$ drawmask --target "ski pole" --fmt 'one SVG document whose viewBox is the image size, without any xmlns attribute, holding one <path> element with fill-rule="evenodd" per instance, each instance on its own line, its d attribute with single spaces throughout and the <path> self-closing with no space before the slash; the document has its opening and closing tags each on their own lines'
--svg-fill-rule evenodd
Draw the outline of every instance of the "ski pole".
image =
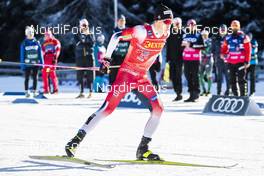
<svg viewBox="0 0 264 176">
<path fill-rule="evenodd" d="M 0 60 L 0 63 L 11 65 L 22 65 L 37 66 L 41 67 L 45 66 L 55 68 L 69 69 L 76 70 L 84 70 L 99 71 L 100 69 L 100 67 L 85 67 L 69 66 L 62 66 L 58 65 L 42 64 L 32 64 L 28 63 L 12 62 Z M 117 66 L 112 66 L 108 67 L 111 69 L 112 68 L 119 68 L 120 66 L 121 65 L 115 65 Z"/>
</svg>

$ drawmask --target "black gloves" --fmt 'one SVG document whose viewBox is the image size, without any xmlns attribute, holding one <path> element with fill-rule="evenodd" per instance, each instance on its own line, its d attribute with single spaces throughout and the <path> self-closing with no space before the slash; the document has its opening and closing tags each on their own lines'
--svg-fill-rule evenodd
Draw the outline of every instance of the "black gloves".
<svg viewBox="0 0 264 176">
<path fill-rule="evenodd" d="M 99 71 L 106 74 L 108 71 L 108 69 L 110 65 L 111 59 L 109 58 L 104 58 L 102 63 L 100 67 L 100 70 Z"/>
</svg>

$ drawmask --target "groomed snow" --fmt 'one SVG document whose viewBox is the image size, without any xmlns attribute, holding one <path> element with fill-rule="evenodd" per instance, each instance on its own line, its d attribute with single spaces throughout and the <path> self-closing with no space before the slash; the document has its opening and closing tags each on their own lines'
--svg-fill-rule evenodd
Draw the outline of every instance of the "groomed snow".
<svg viewBox="0 0 264 176">
<path fill-rule="evenodd" d="M 203 97 L 196 103 L 171 102 L 175 95 L 170 91 L 161 95 L 165 110 L 159 127 L 150 146 L 153 151 L 158 153 L 167 160 L 215 165 L 227 165 L 238 163 L 239 165 L 231 169 L 200 168 L 173 166 L 143 165 L 120 165 L 112 169 L 105 169 L 94 167 L 86 167 L 82 165 L 69 163 L 34 160 L 27 157 L 31 155 L 64 155 L 64 147 L 66 143 L 77 131 L 90 114 L 97 110 L 104 100 L 106 94 L 94 94 L 91 99 L 73 99 L 77 96 L 78 88 L 72 89 L 63 86 L 62 91 L 59 95 L 51 95 L 45 100 L 36 100 L 40 103 L 35 105 L 27 104 L 12 104 L 13 100 L 20 96 L 0 96 L 0 169 L 0 175 L 27 176 L 31 175 L 38 176 L 70 176 L 74 175 L 83 176 L 264 176 L 264 116 L 221 116 L 217 115 L 211 116 L 200 113 L 209 97 Z M 149 116 L 148 110 L 142 109 L 128 109 L 118 108 L 116 111 L 99 124 L 95 130 L 89 135 L 85 139 L 77 152 L 77 157 L 88 160 L 101 159 L 135 159 L 135 153 L 146 122 Z M 23 87 L 23 79 L 19 77 L 0 77 L 0 92 L 11 91 L 21 91 Z M 258 92 L 253 99 L 257 102 L 264 103 L 263 91 L 264 83 L 258 83 L 257 88 Z M 184 94 L 185 99 L 188 94 Z"/>
</svg>

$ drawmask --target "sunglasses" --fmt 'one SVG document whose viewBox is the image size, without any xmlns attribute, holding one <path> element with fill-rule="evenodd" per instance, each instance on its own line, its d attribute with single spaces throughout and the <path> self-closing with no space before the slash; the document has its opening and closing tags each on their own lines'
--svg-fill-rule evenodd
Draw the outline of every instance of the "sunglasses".
<svg viewBox="0 0 264 176">
<path fill-rule="evenodd" d="M 172 20 L 170 19 L 165 19 L 167 20 L 163 20 L 163 23 L 167 25 L 171 25 L 172 24 Z"/>
</svg>

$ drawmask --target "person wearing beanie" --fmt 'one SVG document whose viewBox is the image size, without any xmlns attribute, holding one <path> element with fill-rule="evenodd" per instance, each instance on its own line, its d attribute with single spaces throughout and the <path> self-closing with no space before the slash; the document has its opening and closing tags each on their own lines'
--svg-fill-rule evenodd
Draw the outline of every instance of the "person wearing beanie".
<svg viewBox="0 0 264 176">
<path fill-rule="evenodd" d="M 76 66 L 79 67 L 93 67 L 94 65 L 94 53 L 95 37 L 93 33 L 89 30 L 89 23 L 87 19 L 81 19 L 79 22 L 80 32 L 74 36 L 76 44 L 75 47 L 75 56 Z M 87 98 L 89 98 L 92 96 L 93 88 L 93 82 L 95 75 L 94 71 L 86 70 L 77 70 L 77 80 L 80 87 L 80 92 L 78 96 L 75 98 L 83 98 L 85 97 L 84 93 L 85 83 L 86 81 L 86 87 L 88 88 L 89 92 Z"/>
<path fill-rule="evenodd" d="M 39 65 L 34 66 L 34 64 L 43 64 L 43 58 L 40 44 L 36 39 L 34 36 L 34 28 L 31 26 L 27 26 L 25 30 L 26 39 L 24 39 L 20 46 L 20 56 L 21 68 L 24 72 L 25 78 L 24 84 L 26 97 L 30 97 L 29 84 L 29 79 L 31 75 L 33 79 L 33 95 L 37 97 L 37 84 L 38 72 L 41 67 L 37 66 Z"/>
<path fill-rule="evenodd" d="M 139 160 L 162 160 L 159 155 L 154 153 L 149 150 L 149 144 L 152 139 L 152 136 L 156 130 L 159 124 L 163 110 L 163 107 L 159 96 L 155 88 L 147 78 L 147 73 L 152 64 L 154 63 L 157 57 L 161 52 L 169 35 L 173 17 L 172 12 L 169 8 L 163 5 L 159 5 L 155 11 L 154 20 L 152 24 L 139 25 L 134 27 L 123 30 L 112 35 L 110 42 L 109 42 L 103 64 L 101 68 L 102 71 L 106 71 L 111 59 L 112 54 L 120 40 L 121 41 L 130 41 L 130 46 L 123 62 L 119 70 L 116 78 L 102 106 L 96 112 L 91 115 L 79 130 L 75 136 L 66 144 L 65 149 L 66 153 L 69 157 L 73 157 L 77 148 L 86 135 L 97 125 L 99 121 L 110 115 L 116 108 L 121 100 L 128 92 L 135 91 L 140 92 L 148 101 L 148 105 L 151 112 L 149 119 L 146 123 L 141 141 L 137 148 L 136 157 Z M 123 88 L 125 84 L 126 88 L 124 90 Z"/>
</svg>

